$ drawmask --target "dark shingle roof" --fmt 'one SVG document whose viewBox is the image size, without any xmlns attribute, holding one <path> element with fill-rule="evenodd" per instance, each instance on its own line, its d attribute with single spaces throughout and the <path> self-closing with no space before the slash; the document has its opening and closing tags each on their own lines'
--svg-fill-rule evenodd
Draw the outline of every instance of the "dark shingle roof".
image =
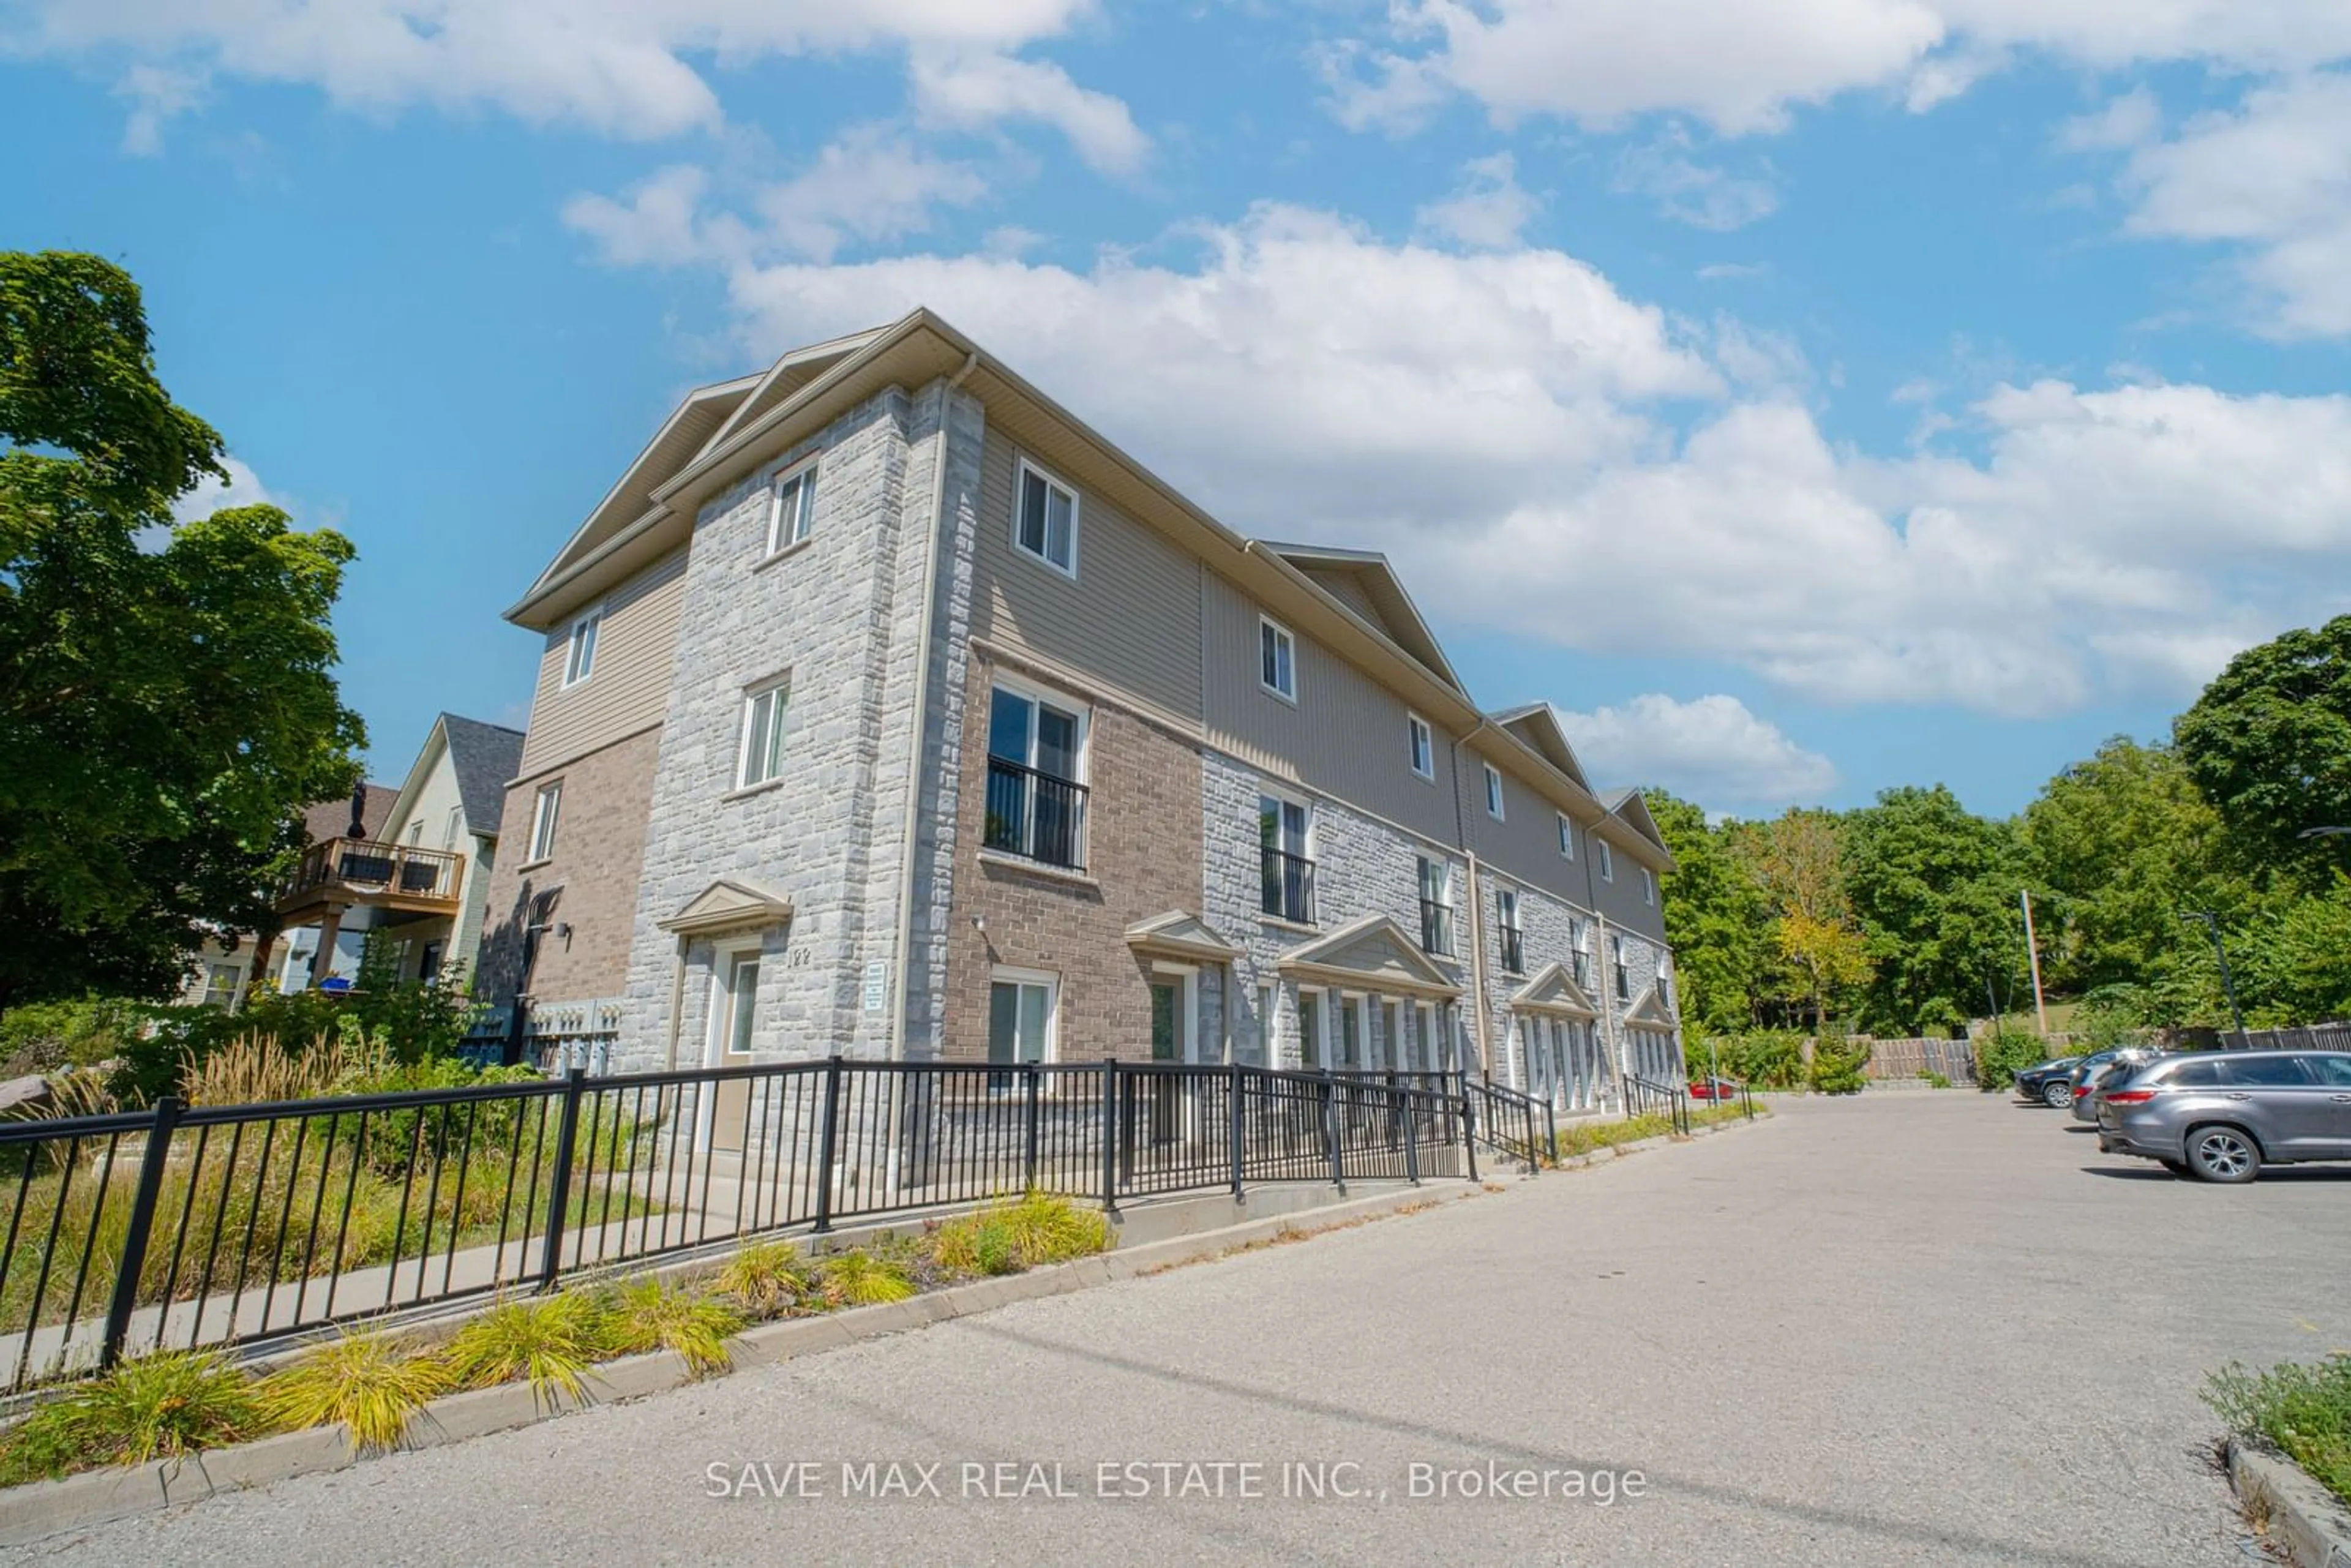
<svg viewBox="0 0 2351 1568">
<path fill-rule="evenodd" d="M 502 816 L 506 785 L 517 775 L 525 737 L 521 731 L 444 713 L 441 716 L 469 831 L 475 833 L 496 836 Z"/>
<path fill-rule="evenodd" d="M 350 802 L 348 797 L 313 803 L 301 813 L 308 842 L 317 842 L 346 835 L 350 821 Z M 398 789 L 371 782 L 365 786 L 365 801 L 361 822 L 371 839 L 380 836 L 391 807 L 398 797 Z"/>
</svg>

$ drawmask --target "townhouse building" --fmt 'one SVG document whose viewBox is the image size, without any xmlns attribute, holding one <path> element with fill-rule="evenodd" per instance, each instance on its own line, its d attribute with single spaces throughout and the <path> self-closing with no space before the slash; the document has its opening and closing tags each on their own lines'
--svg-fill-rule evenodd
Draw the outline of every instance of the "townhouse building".
<svg viewBox="0 0 2351 1568">
<path fill-rule="evenodd" d="M 593 1041 L 619 1070 L 825 1057 L 1003 1061 L 1133 1058 L 1348 1069 L 1465 1068 L 1580 1110 L 1606 1103 L 1626 1073 L 1676 1077 L 1681 1057 L 1659 883 L 1673 862 L 1636 793 L 1596 793 L 1547 706 L 1480 711 L 1383 557 L 1245 538 L 1218 523 L 946 323 L 920 309 L 892 326 L 787 353 L 764 372 L 692 392 L 508 616 L 546 638 L 532 718 L 506 805 L 481 976 L 548 1042 Z"/>
</svg>

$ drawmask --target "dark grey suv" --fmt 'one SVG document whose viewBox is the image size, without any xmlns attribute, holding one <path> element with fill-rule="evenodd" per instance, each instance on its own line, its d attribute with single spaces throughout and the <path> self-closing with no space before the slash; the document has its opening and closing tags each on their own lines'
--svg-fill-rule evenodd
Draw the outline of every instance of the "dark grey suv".
<svg viewBox="0 0 2351 1568">
<path fill-rule="evenodd" d="M 2120 1082 L 2110 1082 L 2096 1103 L 2101 1148 L 2158 1160 L 2174 1172 L 2220 1183 L 2251 1182 L 2263 1165 L 2351 1159 L 2351 1051 L 2222 1051 L 2157 1057 Z"/>
</svg>

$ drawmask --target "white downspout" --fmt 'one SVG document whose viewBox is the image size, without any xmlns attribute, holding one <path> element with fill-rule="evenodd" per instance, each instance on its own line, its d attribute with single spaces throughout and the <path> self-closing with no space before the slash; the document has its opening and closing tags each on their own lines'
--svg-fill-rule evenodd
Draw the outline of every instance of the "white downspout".
<svg viewBox="0 0 2351 1568">
<path fill-rule="evenodd" d="M 1467 862 L 1472 945 L 1471 966 L 1475 1037 L 1479 1051 L 1481 1075 L 1491 1082 L 1490 1031 L 1489 1019 L 1488 979 L 1484 957 L 1482 908 L 1478 857 L 1468 844 L 1460 763 L 1462 747 L 1494 726 L 1481 715 L 1478 725 L 1452 744 L 1452 775 L 1457 814 L 1457 838 Z"/>
<path fill-rule="evenodd" d="M 912 935 L 915 853 L 939 557 L 939 538 L 943 524 L 953 393 L 977 367 L 980 357 L 975 349 L 947 382 L 942 394 L 922 591 L 904 824 L 890 1032 L 890 1060 L 905 1059 L 905 1016 Z"/>
</svg>

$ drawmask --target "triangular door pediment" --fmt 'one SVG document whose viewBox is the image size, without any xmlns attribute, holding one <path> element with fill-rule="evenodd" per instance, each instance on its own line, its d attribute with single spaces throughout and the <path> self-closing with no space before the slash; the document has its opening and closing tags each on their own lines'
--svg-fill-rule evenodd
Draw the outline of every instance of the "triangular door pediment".
<svg viewBox="0 0 2351 1568">
<path fill-rule="evenodd" d="M 1176 909 L 1127 927 L 1126 941 L 1135 948 L 1213 961 L 1224 961 L 1238 956 L 1238 950 L 1198 915 Z"/>
<path fill-rule="evenodd" d="M 1565 965 L 1554 961 L 1529 979 L 1510 998 L 1511 1008 L 1570 1014 L 1585 1019 L 1596 1018 L 1599 1010 L 1590 997 L 1576 984 Z"/>
<path fill-rule="evenodd" d="M 1653 986 L 1645 991 L 1627 1012 L 1625 1019 L 1627 1025 L 1639 1025 L 1669 1030 L 1677 1027 L 1677 1020 L 1660 997 L 1656 988 Z"/>
<path fill-rule="evenodd" d="M 1462 988 L 1449 974 L 1429 960 L 1411 936 L 1392 918 L 1371 915 L 1289 952 L 1278 963 L 1284 975 L 1376 990 L 1402 991 L 1447 998 L 1458 996 Z"/>
<path fill-rule="evenodd" d="M 722 877 L 691 900 L 674 915 L 658 923 L 661 928 L 681 936 L 698 936 L 780 923 L 789 918 L 793 908 L 789 898 L 747 881 Z"/>
</svg>

